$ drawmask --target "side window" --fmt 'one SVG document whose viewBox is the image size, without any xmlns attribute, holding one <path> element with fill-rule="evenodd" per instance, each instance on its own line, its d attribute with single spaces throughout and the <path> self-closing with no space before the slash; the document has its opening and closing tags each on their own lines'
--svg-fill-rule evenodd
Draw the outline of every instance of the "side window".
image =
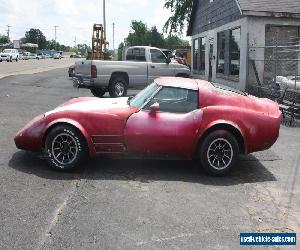
<svg viewBox="0 0 300 250">
<path fill-rule="evenodd" d="M 164 112 L 179 113 L 188 113 L 198 108 L 198 91 L 190 90 L 181 88 L 167 87 L 163 87 L 151 100 L 146 106 L 145 109 L 149 109 L 151 105 L 155 103 L 159 103 L 160 107 L 160 111 Z"/>
<path fill-rule="evenodd" d="M 143 48 L 131 48 L 127 50 L 126 59 L 126 60 L 131 61 L 146 61 L 145 54 L 145 49 Z"/>
<path fill-rule="evenodd" d="M 160 51 L 156 49 L 151 49 L 150 51 L 151 55 L 151 59 L 152 63 L 166 63 L 166 58 L 164 54 Z"/>
<path fill-rule="evenodd" d="M 145 54 L 145 49 L 143 48 L 134 48 L 133 50 L 133 54 L 135 58 L 135 61 L 146 61 Z"/>
<path fill-rule="evenodd" d="M 128 49 L 127 52 L 126 56 L 126 60 L 134 60 L 133 51 L 133 49 Z"/>
</svg>

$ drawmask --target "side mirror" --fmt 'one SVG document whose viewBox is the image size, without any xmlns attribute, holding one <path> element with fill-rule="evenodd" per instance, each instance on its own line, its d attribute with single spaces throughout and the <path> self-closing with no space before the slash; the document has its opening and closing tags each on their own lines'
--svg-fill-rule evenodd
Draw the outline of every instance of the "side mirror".
<svg viewBox="0 0 300 250">
<path fill-rule="evenodd" d="M 150 111 L 151 113 L 155 113 L 159 111 L 160 111 L 160 107 L 159 103 L 155 102 L 157 103 L 152 104 L 150 107 Z"/>
</svg>

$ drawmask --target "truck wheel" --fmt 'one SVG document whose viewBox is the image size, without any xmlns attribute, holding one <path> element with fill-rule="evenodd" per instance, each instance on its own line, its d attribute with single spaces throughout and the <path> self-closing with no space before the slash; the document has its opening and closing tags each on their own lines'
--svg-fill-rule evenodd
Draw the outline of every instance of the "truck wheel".
<svg viewBox="0 0 300 250">
<path fill-rule="evenodd" d="M 16 61 L 17 63 L 19 59 L 17 58 L 19 57 L 16 57 Z"/>
<path fill-rule="evenodd" d="M 110 96 L 114 98 L 115 97 L 122 97 L 127 95 L 127 82 L 121 77 L 117 77 L 113 79 L 109 86 L 109 92 Z"/>
<path fill-rule="evenodd" d="M 12 62 L 12 58 L 11 56 L 9 61 Z"/>
<path fill-rule="evenodd" d="M 227 174 L 232 168 L 235 164 L 239 153 L 239 148 L 238 143 L 235 137 L 229 132 L 225 130 L 216 130 L 205 137 L 205 138 L 201 145 L 198 155 L 200 156 L 201 164 L 204 169 L 208 174 L 216 176 L 222 176 Z"/>
<path fill-rule="evenodd" d="M 107 92 L 103 89 L 99 88 L 93 88 L 89 90 L 91 91 L 91 93 L 96 97 L 103 97 L 103 95 Z"/>
</svg>

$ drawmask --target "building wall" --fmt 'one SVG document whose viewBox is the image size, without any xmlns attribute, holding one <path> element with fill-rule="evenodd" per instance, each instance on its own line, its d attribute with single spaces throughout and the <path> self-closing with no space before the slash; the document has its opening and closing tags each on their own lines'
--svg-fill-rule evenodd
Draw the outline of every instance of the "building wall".
<svg viewBox="0 0 300 250">
<path fill-rule="evenodd" d="M 266 45 L 265 36 L 266 29 L 266 25 L 289 26 L 300 26 L 300 19 L 277 18 L 275 17 L 247 17 L 248 21 L 246 27 L 249 34 L 249 39 L 250 53 L 248 57 L 258 59 L 265 59 L 265 49 L 251 49 L 251 46 L 258 46 L 258 47 Z M 259 61 L 255 61 L 256 66 L 258 73 L 259 78 L 262 83 L 264 79 L 264 75 L 265 63 L 266 62 L 257 60 Z M 253 68 L 250 64 L 249 67 L 249 75 L 247 79 L 247 84 L 249 85 L 253 84 L 257 84 L 257 80 L 256 80 Z M 288 36 L 286 39 L 289 40 Z"/>
<path fill-rule="evenodd" d="M 205 31 L 211 30 L 215 28 L 236 20 L 240 18 L 240 11 L 238 6 L 236 0 L 212 0 L 214 1 L 206 0 L 198 0 L 198 6 L 195 14 L 192 31 L 192 35 L 195 35 Z"/>
<path fill-rule="evenodd" d="M 248 41 L 247 34 L 247 18 L 245 17 L 230 23 L 228 23 L 212 30 L 206 31 L 193 36 L 192 37 L 192 41 L 197 38 L 201 37 L 205 37 L 206 41 L 206 54 L 205 61 L 206 59 L 205 75 L 194 75 L 192 69 L 192 74 L 196 77 L 202 79 L 208 80 L 209 74 L 209 54 L 210 44 L 213 44 L 213 50 L 212 71 L 212 81 L 224 84 L 242 90 L 246 90 L 247 70 L 247 61 L 248 63 L 247 56 L 248 46 L 247 39 Z M 218 36 L 218 32 L 237 28 L 240 27 L 241 29 L 240 54 L 240 64 L 239 81 L 233 81 L 226 78 L 218 78 L 216 73 L 217 69 Z M 192 66 L 193 64 L 193 58 L 192 56 Z M 192 47 L 192 53 L 193 51 L 193 45 Z"/>
<path fill-rule="evenodd" d="M 192 70 L 193 75 L 198 78 L 208 80 L 209 74 L 209 52 L 210 44 L 213 44 L 213 55 L 215 59 L 212 62 L 212 81 L 221 83 L 242 90 L 247 90 L 248 85 L 257 84 L 257 82 L 253 68 L 249 63 L 249 57 L 263 59 L 260 61 L 255 61 L 260 81 L 263 83 L 265 62 L 263 61 L 265 57 L 264 53 L 264 49 L 249 49 L 249 46 L 265 46 L 265 39 L 266 25 L 300 26 L 300 19 L 293 19 L 270 17 L 244 17 L 237 20 L 204 32 L 200 32 L 192 36 L 192 55 L 193 53 L 193 39 L 201 37 L 205 37 L 206 41 L 206 54 L 205 61 L 206 59 L 205 75 L 194 75 Z M 217 77 L 217 53 L 218 47 L 217 42 L 218 36 L 218 32 L 236 28 L 241 27 L 240 59 L 240 64 L 239 81 L 234 81 L 223 78 Z M 194 59 L 192 56 L 192 66 Z M 300 65 L 299 67 L 299 73 L 300 71 Z"/>
</svg>

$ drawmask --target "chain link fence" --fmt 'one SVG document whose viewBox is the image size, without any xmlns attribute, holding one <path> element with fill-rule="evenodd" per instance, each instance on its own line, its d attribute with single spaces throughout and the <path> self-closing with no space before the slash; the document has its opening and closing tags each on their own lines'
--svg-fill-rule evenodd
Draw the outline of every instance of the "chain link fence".
<svg viewBox="0 0 300 250">
<path fill-rule="evenodd" d="M 261 97 L 265 97 L 277 101 L 282 109 L 283 112 L 291 115 L 292 119 L 300 117 L 300 41 L 300 37 L 291 37 L 287 40 L 283 33 L 280 37 L 278 33 L 268 40 L 266 35 L 266 42 L 265 46 L 250 45 L 248 52 L 249 64 L 248 73 L 248 93 Z"/>
</svg>

